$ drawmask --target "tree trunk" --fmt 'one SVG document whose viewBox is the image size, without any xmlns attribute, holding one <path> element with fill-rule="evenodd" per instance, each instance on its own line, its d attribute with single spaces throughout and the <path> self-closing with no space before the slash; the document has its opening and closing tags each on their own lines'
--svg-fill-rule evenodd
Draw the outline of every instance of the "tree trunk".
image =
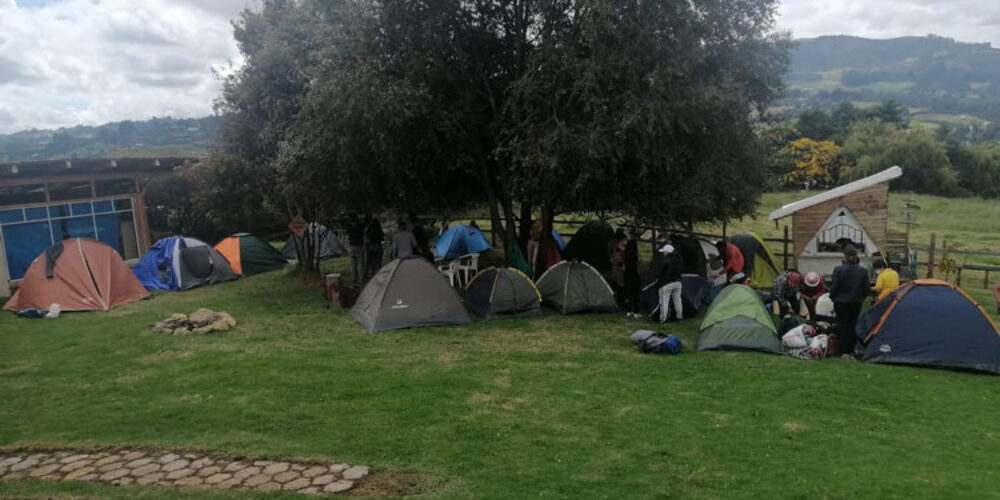
<svg viewBox="0 0 1000 500">
<path fill-rule="evenodd" d="M 530 237 L 531 227 L 533 224 L 533 219 L 532 206 L 528 203 L 522 202 L 520 206 L 520 224 L 519 245 L 523 253 L 526 252 L 527 244 Z"/>
</svg>

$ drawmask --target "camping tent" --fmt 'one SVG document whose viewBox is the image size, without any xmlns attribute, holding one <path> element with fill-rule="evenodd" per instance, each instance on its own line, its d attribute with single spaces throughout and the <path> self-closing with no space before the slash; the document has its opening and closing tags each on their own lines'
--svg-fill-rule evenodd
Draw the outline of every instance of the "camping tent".
<svg viewBox="0 0 1000 500">
<path fill-rule="evenodd" d="M 479 272 L 466 287 L 463 297 L 466 306 L 478 315 L 487 319 L 539 315 L 541 314 L 540 304 L 542 296 L 534 284 L 528 277 L 516 269 L 492 267 Z"/>
<path fill-rule="evenodd" d="M 214 247 L 227 261 L 234 272 L 242 276 L 246 276 L 281 268 L 287 265 L 287 260 L 272 246 L 266 242 L 248 233 L 236 233 L 222 240 Z"/>
<path fill-rule="evenodd" d="M 420 257 L 412 257 L 393 260 L 380 269 L 363 288 L 352 311 L 352 315 L 371 333 L 388 330 L 424 326 L 469 324 L 471 320 L 456 292 L 431 263 Z"/>
<path fill-rule="evenodd" d="M 714 269 L 711 260 L 718 256 L 718 251 L 712 242 L 701 238 L 683 236 L 678 234 L 671 235 L 670 241 L 684 261 L 684 273 L 695 274 L 707 279 L 721 269 L 721 262 L 715 262 Z M 727 282 L 724 273 L 721 277 L 717 277 L 712 284 L 721 284 Z M 662 256 L 658 252 L 654 258 L 658 259 Z"/>
<path fill-rule="evenodd" d="M 609 244 L 614 238 L 614 229 L 609 225 L 602 222 L 595 221 L 582 225 L 565 246 L 564 252 L 566 260 L 577 260 L 589 263 L 593 267 L 606 272 L 611 269 L 610 257 L 608 253 L 609 249 Z"/>
<path fill-rule="evenodd" d="M 979 304 L 960 289 L 947 282 L 929 279 L 912 281 L 877 303 L 859 319 L 856 330 L 863 348 L 862 360 L 874 363 L 909 364 L 975 370 L 1000 374 L 1000 332 Z"/>
<path fill-rule="evenodd" d="M 185 290 L 202 285 L 237 279 L 238 275 L 232 269 L 224 257 L 217 251 L 203 242 L 193 238 L 172 236 L 157 241 L 141 259 L 134 270 L 135 275 L 148 290 L 170 291 Z"/>
<path fill-rule="evenodd" d="M 586 262 L 572 261 L 563 261 L 548 269 L 536 283 L 544 300 L 563 314 L 569 314 L 588 311 L 618 311 L 617 305 L 611 288 L 598 271 Z"/>
<path fill-rule="evenodd" d="M 485 252 L 491 248 L 490 243 L 479 229 L 474 227 L 463 225 L 456 225 L 444 231 L 438 238 L 435 244 L 434 252 L 437 257 L 445 259 L 454 259 L 468 254 Z"/>
<path fill-rule="evenodd" d="M 774 324 L 764 305 L 756 291 L 744 285 L 733 284 L 725 287 L 710 306 L 701 325 L 698 340 L 698 350 L 754 350 L 775 353 L 781 353 L 780 341 Z"/>
<path fill-rule="evenodd" d="M 694 316 L 702 309 L 712 285 L 708 280 L 696 274 L 685 273 L 681 275 L 682 285 L 682 298 L 683 316 L 689 318 Z M 656 285 L 657 277 L 655 268 L 643 274 L 641 278 L 642 285 L 640 298 L 644 308 L 652 313 L 658 309 L 659 303 L 659 289 Z"/>
<path fill-rule="evenodd" d="M 75 238 L 60 242 L 36 257 L 26 272 L 19 288 L 3 308 L 15 311 L 30 308 L 49 310 L 52 304 L 59 304 L 62 311 L 86 311 L 99 310 L 104 311 L 122 304 L 147 297 L 148 293 L 132 274 L 117 252 L 105 244 L 89 239 Z"/>
<path fill-rule="evenodd" d="M 775 280 L 780 273 L 777 260 L 763 240 L 754 233 L 739 233 L 731 237 L 731 242 L 739 248 L 744 258 L 744 271 L 751 280 L 753 286 L 759 288 L 770 288 L 774 286 Z"/>
<path fill-rule="evenodd" d="M 325 259 L 339 257 L 347 254 L 347 252 L 335 233 L 319 223 L 310 223 L 306 231 L 303 236 L 300 237 L 290 234 L 282 251 L 282 255 L 287 259 L 292 260 L 298 258 L 297 249 L 303 247 L 311 241 L 313 249 L 317 249 L 316 254 L 319 259 Z"/>
</svg>

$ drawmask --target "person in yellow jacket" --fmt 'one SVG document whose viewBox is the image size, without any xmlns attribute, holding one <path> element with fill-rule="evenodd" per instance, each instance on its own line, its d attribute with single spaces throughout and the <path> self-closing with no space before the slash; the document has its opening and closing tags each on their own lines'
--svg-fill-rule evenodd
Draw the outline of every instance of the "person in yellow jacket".
<svg viewBox="0 0 1000 500">
<path fill-rule="evenodd" d="M 875 301 L 877 302 L 888 296 L 900 287 L 899 276 L 896 271 L 888 267 L 884 259 L 878 258 L 873 263 L 873 267 L 877 275 L 876 284 L 872 291 L 877 295 Z"/>
</svg>

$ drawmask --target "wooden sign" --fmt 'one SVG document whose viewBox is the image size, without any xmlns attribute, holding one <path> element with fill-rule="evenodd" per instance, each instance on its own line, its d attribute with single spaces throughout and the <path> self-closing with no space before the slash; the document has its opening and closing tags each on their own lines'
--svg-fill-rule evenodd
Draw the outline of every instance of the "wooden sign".
<svg viewBox="0 0 1000 500">
<path fill-rule="evenodd" d="M 295 216 L 288 225 L 289 228 L 296 236 L 301 237 L 303 236 L 307 228 L 307 222 L 300 216 Z"/>
</svg>

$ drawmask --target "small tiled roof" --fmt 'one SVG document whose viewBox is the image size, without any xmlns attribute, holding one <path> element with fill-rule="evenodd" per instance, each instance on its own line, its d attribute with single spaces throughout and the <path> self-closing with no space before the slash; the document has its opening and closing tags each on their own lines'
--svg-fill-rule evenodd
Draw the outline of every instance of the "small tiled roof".
<svg viewBox="0 0 1000 500">
<path fill-rule="evenodd" d="M 773 221 L 793 214 L 804 209 L 847 195 L 881 183 L 888 182 L 902 176 L 902 169 L 897 165 L 875 174 L 827 191 L 818 194 L 811 197 L 788 204 L 773 212 L 769 215 L 769 219 Z"/>
</svg>

